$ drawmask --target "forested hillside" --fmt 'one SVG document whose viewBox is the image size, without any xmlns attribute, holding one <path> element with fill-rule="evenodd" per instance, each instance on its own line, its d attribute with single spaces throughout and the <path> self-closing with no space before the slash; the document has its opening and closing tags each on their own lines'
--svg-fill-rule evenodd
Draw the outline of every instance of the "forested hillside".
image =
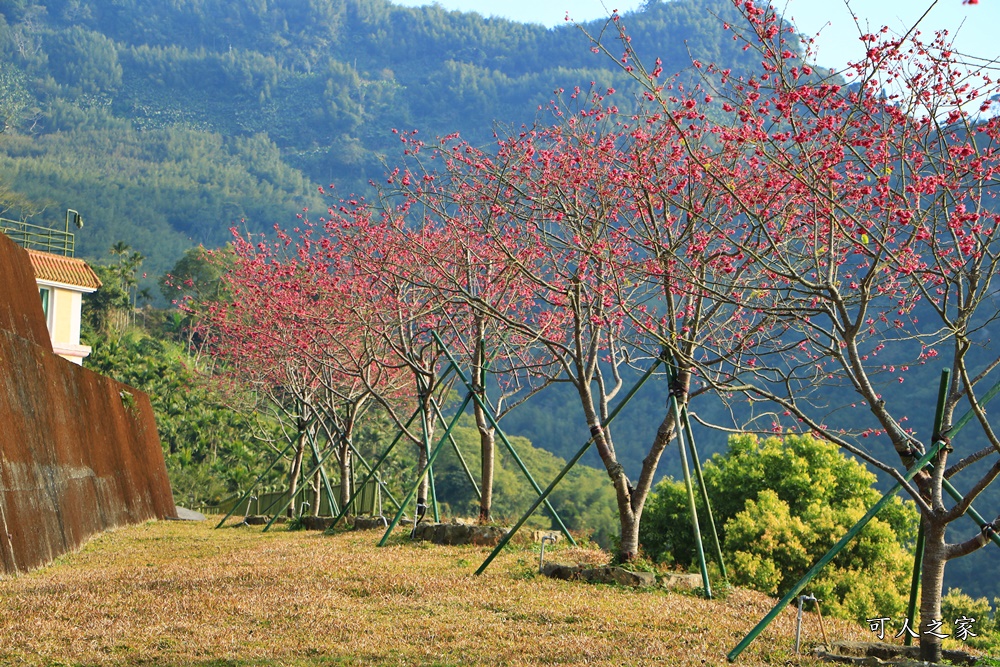
<svg viewBox="0 0 1000 667">
<path fill-rule="evenodd" d="M 315 186 L 335 184 L 338 195 L 367 192 L 369 180 L 379 179 L 399 144 L 391 129 L 416 129 L 429 137 L 459 132 L 477 142 L 489 142 L 494 125 L 515 126 L 533 121 L 557 88 L 615 84 L 614 63 L 591 53 L 586 39 L 573 25 L 552 29 L 431 8 L 402 8 L 383 0 L 286 0 L 236 3 L 225 0 L 2 0 L 0 8 L 0 179 L 17 194 L 5 218 L 36 214 L 30 221 L 45 224 L 59 219 L 64 206 L 80 210 L 89 224 L 78 240 L 79 255 L 94 257 L 122 237 L 146 257 L 150 274 L 164 272 L 191 244 L 223 244 L 233 224 L 257 231 L 292 222 L 300 209 L 322 207 Z M 668 71 L 690 68 L 690 55 L 738 68 L 744 57 L 712 14 L 732 11 L 727 1 L 654 2 L 628 20 L 636 41 L 664 60 Z M 603 21 L 586 26 L 598 32 Z"/>
</svg>

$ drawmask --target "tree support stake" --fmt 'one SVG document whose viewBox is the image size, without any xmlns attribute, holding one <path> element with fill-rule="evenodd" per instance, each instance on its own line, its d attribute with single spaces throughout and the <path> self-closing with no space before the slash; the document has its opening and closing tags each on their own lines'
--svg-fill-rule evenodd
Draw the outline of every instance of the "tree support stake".
<svg viewBox="0 0 1000 667">
<path fill-rule="evenodd" d="M 410 491 L 404 499 L 401 507 L 397 512 L 382 538 L 378 544 L 380 547 L 385 545 L 392 531 L 399 522 L 402 517 L 405 508 L 413 498 L 417 491 L 420 485 L 420 481 L 424 474 L 429 470 L 437 456 L 443 448 L 452 430 L 457 423 L 462 413 L 469 402 L 471 396 L 467 396 L 452 420 L 446 431 L 435 448 L 429 455 L 427 463 L 417 476 L 417 481 L 412 487 Z M 416 514 L 413 521 L 416 522 Z"/>
<path fill-rule="evenodd" d="M 358 495 L 362 492 L 368 482 L 375 474 L 396 445 L 401 439 L 404 433 L 404 430 L 399 430 L 393 440 L 371 468 L 360 485 L 355 490 L 352 494 L 346 506 L 335 519 L 331 526 L 331 530 L 335 527 L 346 514 Z M 418 406 L 404 426 L 404 429 L 409 427 L 417 416 L 420 409 Z M 402 509 L 402 505 L 393 500 L 399 509 Z"/>
<path fill-rule="evenodd" d="M 285 455 L 288 451 L 294 445 L 294 441 L 290 441 L 286 446 L 272 461 L 237 502 L 225 517 L 217 524 L 216 529 L 221 528 L 225 523 L 236 511 L 241 504 L 251 496 L 261 481 Z"/>
<path fill-rule="evenodd" d="M 497 422 L 488 406 L 483 402 L 449 350 L 445 346 L 435 331 L 431 334 L 441 347 L 458 377 L 468 390 L 472 399 L 479 405 L 490 424 L 496 431 L 497 435 L 508 451 L 521 471 L 544 503 L 550 515 L 573 546 L 577 546 L 576 542 L 565 525 L 561 518 L 543 494 L 542 490 L 518 454 L 502 429 Z"/>
<path fill-rule="evenodd" d="M 548 497 L 558 484 L 588 450 L 593 443 L 592 435 L 573 457 L 566 464 L 549 485 L 539 496 L 519 520 L 502 539 L 477 570 L 475 575 L 481 575 L 489 565 L 534 512 Z M 610 424 L 613 420 L 649 378 L 661 363 L 662 359 L 657 359 L 609 415 L 604 425 Z"/>
</svg>

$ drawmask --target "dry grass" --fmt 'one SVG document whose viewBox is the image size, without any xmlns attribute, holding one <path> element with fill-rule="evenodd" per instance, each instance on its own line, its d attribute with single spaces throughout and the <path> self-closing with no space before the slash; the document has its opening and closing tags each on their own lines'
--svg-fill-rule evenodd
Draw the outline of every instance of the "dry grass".
<svg viewBox="0 0 1000 667">
<path fill-rule="evenodd" d="M 342 533 L 332 537 L 281 529 L 264 535 L 259 528 L 212 529 L 210 524 L 160 522 L 123 529 L 95 538 L 84 550 L 28 575 L 0 579 L 0 664 L 57 665 L 599 665 L 724 665 L 725 655 L 773 605 L 771 598 L 738 589 L 722 600 L 708 601 L 693 596 L 555 581 L 536 576 L 537 550 L 509 550 L 481 577 L 471 576 L 489 550 L 481 548 L 428 546 L 400 539 L 379 550 L 375 532 Z M 792 653 L 794 614 L 787 610 L 738 660 L 744 667 L 800 662 Z M 870 639 L 867 628 L 828 621 L 831 638 Z M 557 548 L 551 551 L 553 561 L 572 562 L 601 560 L 601 553 Z M 804 632 L 807 640 L 818 640 L 814 618 Z"/>
</svg>

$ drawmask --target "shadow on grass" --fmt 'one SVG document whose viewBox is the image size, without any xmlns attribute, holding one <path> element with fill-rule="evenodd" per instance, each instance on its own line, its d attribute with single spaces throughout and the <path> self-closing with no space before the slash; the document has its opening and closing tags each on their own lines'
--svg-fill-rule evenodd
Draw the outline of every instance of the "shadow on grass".
<svg viewBox="0 0 1000 667">
<path fill-rule="evenodd" d="M 359 667 L 365 665 L 401 665 L 402 656 L 387 656 L 384 660 L 378 659 L 345 657 L 315 656 L 264 660 L 256 659 L 245 660 L 237 659 L 211 659 L 191 661 L 173 661 L 158 659 L 154 663 L 159 667 Z M 57 661 L 46 664 L 52 667 L 103 667 L 106 663 L 70 663 Z M 419 664 L 423 667 L 458 667 L 459 663 L 433 661 Z M 137 662 L 124 664 L 149 665 L 148 660 L 138 660 Z M 409 664 L 414 664 L 409 660 L 405 660 Z"/>
</svg>

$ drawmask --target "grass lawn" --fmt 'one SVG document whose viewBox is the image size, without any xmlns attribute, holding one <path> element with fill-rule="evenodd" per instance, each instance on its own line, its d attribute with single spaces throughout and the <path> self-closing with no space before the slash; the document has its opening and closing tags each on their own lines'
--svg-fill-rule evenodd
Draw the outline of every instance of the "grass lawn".
<svg viewBox="0 0 1000 667">
<path fill-rule="evenodd" d="M 510 548 L 480 578 L 472 575 L 490 550 L 477 547 L 448 547 L 408 542 L 402 534 L 384 549 L 375 547 L 380 532 L 346 532 L 333 536 L 279 529 L 263 535 L 258 527 L 216 529 L 209 523 L 155 522 L 119 530 L 95 538 L 84 549 L 30 574 L 0 579 L 0 665 L 292 665 L 724 665 L 726 655 L 775 602 L 760 594 L 738 589 L 713 602 L 689 595 L 556 581 L 536 575 L 538 546 Z M 738 666 L 813 664 L 792 654 L 795 614 L 789 609 L 739 658 Z M 569 563 L 607 561 L 600 551 L 557 547 L 546 550 L 546 559 Z M 830 639 L 872 639 L 867 628 L 826 619 Z M 815 616 L 809 615 L 803 631 L 807 646 L 820 640 Z"/>
</svg>

